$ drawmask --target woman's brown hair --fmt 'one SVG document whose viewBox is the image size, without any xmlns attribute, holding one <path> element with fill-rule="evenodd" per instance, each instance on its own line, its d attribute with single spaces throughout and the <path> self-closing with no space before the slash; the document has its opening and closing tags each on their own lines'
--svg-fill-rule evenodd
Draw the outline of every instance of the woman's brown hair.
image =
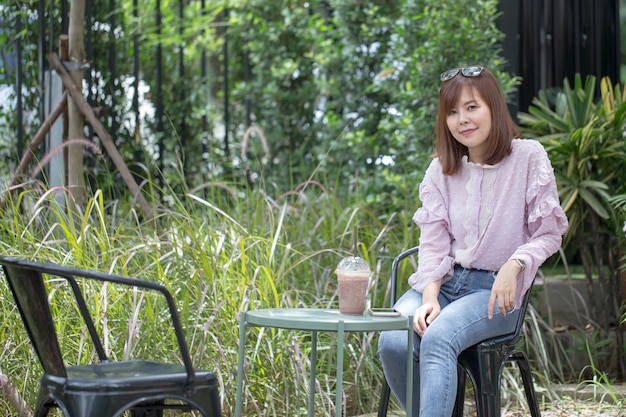
<svg viewBox="0 0 626 417">
<path fill-rule="evenodd" d="M 506 104 L 503 93 L 495 76 L 485 68 L 479 75 L 467 77 L 459 73 L 454 77 L 442 83 L 439 94 L 439 107 L 435 131 L 437 152 L 444 174 L 452 175 L 460 169 L 463 155 L 468 155 L 468 149 L 454 138 L 447 126 L 447 114 L 455 107 L 464 88 L 468 88 L 485 102 L 491 111 L 492 125 L 490 134 L 487 139 L 489 147 L 489 154 L 484 162 L 491 165 L 498 163 L 511 153 L 511 141 L 520 135 L 520 130 L 511 117 Z"/>
</svg>

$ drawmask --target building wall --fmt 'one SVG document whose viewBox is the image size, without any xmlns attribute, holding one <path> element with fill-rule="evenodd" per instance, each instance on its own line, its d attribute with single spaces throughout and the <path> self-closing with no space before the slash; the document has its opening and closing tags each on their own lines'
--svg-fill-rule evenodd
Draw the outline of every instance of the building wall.
<svg viewBox="0 0 626 417">
<path fill-rule="evenodd" d="M 510 64 L 508 70 L 523 78 L 522 84 L 518 89 L 518 99 L 514 110 L 526 111 L 539 90 L 555 87 L 561 87 L 565 78 L 573 81 L 575 74 L 580 73 L 584 79 L 588 75 L 595 75 L 598 81 L 604 76 L 610 76 L 614 83 L 620 82 L 619 15 L 619 0 L 500 0 L 500 9 L 502 13 L 500 19 L 500 28 L 506 35 L 503 47 L 504 55 Z"/>
</svg>

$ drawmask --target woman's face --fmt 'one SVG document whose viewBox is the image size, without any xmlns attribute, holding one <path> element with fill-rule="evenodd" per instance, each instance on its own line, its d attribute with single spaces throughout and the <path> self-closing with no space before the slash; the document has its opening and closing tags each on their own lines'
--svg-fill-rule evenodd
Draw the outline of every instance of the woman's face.
<svg viewBox="0 0 626 417">
<path fill-rule="evenodd" d="M 468 148 L 469 154 L 469 160 L 475 163 L 483 163 L 488 148 L 487 144 L 487 140 L 491 132 L 492 121 L 491 110 L 478 93 L 468 87 L 464 87 L 457 102 L 447 115 L 446 121 L 448 128 L 455 139 L 460 143 Z"/>
</svg>

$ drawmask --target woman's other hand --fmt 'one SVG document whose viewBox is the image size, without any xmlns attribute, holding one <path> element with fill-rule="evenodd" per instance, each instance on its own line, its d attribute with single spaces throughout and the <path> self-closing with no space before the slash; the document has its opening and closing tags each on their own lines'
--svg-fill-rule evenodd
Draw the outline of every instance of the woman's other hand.
<svg viewBox="0 0 626 417">
<path fill-rule="evenodd" d="M 440 313 L 440 306 L 438 302 L 426 302 L 416 309 L 414 316 L 414 329 L 417 334 L 421 337 L 432 322 Z"/>
<path fill-rule="evenodd" d="M 494 316 L 496 300 L 497 300 L 499 312 L 503 317 L 506 316 L 506 312 L 512 310 L 515 306 L 515 301 L 517 285 L 517 278 L 522 269 L 518 263 L 514 260 L 510 260 L 503 264 L 498 273 L 493 284 L 488 307 L 488 318 L 490 319 Z"/>
</svg>

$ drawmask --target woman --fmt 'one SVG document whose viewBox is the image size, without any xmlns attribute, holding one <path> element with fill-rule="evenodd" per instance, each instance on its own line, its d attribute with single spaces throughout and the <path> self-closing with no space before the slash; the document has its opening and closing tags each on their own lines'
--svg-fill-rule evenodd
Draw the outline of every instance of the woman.
<svg viewBox="0 0 626 417">
<path fill-rule="evenodd" d="M 420 227 L 420 244 L 418 268 L 409 278 L 410 289 L 396 302 L 396 309 L 406 315 L 413 315 L 415 335 L 413 417 L 451 417 L 455 401 L 457 381 L 457 357 L 464 349 L 487 338 L 513 332 L 519 313 L 519 306 L 540 265 L 560 247 L 562 236 L 567 228 L 567 219 L 560 205 L 553 171 L 545 151 L 538 141 L 518 139 L 519 130 L 510 116 L 502 92 L 494 75 L 484 67 L 456 68 L 442 73 L 436 129 L 437 155 L 429 165 L 419 189 L 421 205 L 412 219 Z M 379 341 L 379 352 L 385 375 L 393 393 L 402 404 L 406 405 L 405 382 L 406 333 L 402 332 L 382 332 Z"/>
</svg>

